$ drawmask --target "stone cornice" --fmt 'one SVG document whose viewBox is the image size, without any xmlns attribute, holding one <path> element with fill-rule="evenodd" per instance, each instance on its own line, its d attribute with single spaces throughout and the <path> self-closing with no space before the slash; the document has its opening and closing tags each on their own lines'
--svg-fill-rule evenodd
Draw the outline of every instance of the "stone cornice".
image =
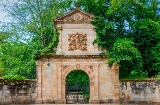
<svg viewBox="0 0 160 105">
<path fill-rule="evenodd" d="M 53 53 L 43 53 L 39 54 L 36 54 L 35 56 L 35 60 L 38 60 L 42 58 L 53 58 L 51 57 L 56 58 L 108 58 L 108 57 L 101 55 L 57 55 Z"/>
<path fill-rule="evenodd" d="M 108 58 L 106 56 L 94 55 L 55 55 L 54 58 Z"/>
<path fill-rule="evenodd" d="M 63 15 L 58 16 L 57 18 L 53 19 L 53 22 L 56 24 L 62 24 L 67 23 L 77 24 L 81 23 L 79 24 L 86 23 L 91 23 L 89 22 L 93 19 L 94 15 L 91 14 L 80 9 L 80 8 L 76 8 L 72 10 L 73 11 L 68 12 Z M 70 16 L 76 13 L 81 13 L 81 16 L 83 14 L 82 18 L 83 17 L 84 18 L 79 19 L 81 18 L 76 19 L 78 18 L 73 19 L 75 18 L 71 17 Z M 69 19 L 64 19 L 67 18 Z"/>
<path fill-rule="evenodd" d="M 63 18 L 71 14 L 72 14 L 77 11 L 81 12 L 88 16 L 92 18 L 95 16 L 91 14 L 80 9 L 80 8 L 76 8 L 71 11 L 57 17 L 58 18 L 53 19 L 53 21 L 63 20 L 61 19 Z"/>
<path fill-rule="evenodd" d="M 160 81 L 160 78 L 148 78 L 144 79 L 123 79 L 119 81 L 121 82 L 141 82 L 154 81 Z"/>
</svg>

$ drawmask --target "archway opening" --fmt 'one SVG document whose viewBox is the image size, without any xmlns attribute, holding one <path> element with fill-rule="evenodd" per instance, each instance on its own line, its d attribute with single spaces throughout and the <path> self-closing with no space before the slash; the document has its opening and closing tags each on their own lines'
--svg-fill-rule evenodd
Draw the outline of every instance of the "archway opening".
<svg viewBox="0 0 160 105">
<path fill-rule="evenodd" d="M 67 75 L 66 80 L 66 103 L 71 104 L 79 103 L 80 104 L 87 104 L 89 103 L 90 93 L 90 80 L 88 76 L 84 71 L 80 70 L 74 70 L 72 71 Z"/>
</svg>

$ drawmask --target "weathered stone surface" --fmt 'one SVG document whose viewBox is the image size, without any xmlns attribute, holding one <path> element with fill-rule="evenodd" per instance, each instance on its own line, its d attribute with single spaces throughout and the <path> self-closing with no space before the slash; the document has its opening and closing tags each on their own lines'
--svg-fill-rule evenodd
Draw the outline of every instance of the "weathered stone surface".
<svg viewBox="0 0 160 105">
<path fill-rule="evenodd" d="M 11 103 L 14 104 L 24 103 L 22 104 L 28 103 L 27 104 L 31 103 L 42 104 L 66 104 L 66 77 L 71 71 L 76 70 L 81 70 L 85 72 L 88 76 L 90 80 L 90 98 L 89 100 L 90 104 L 109 104 L 118 103 L 135 104 L 140 103 L 138 104 L 152 105 L 156 103 L 160 104 L 160 80 L 136 81 L 121 81 L 119 84 L 119 70 L 118 66 L 114 64 L 111 66 L 105 62 L 109 59 L 106 57 L 102 57 L 98 54 L 102 52 L 97 45 L 93 45 L 92 43 L 96 36 L 93 25 L 89 21 L 93 19 L 93 15 L 87 13 L 79 9 L 76 9 L 68 13 L 55 19 L 55 23 L 57 27 L 60 34 L 59 39 L 56 55 L 55 57 L 42 58 L 37 60 L 36 64 L 37 68 L 37 81 L 15 81 L 9 82 L 5 80 L 2 82 L 0 78 L 0 104 L 7 104 Z"/>
<path fill-rule="evenodd" d="M 160 80 L 145 80 L 141 81 L 120 81 L 120 88 L 119 86 L 120 92 L 120 99 L 121 105 L 123 102 L 123 105 L 125 104 L 127 105 L 132 104 L 132 105 L 136 104 L 147 105 L 159 105 L 160 103 Z M 21 87 L 24 87 L 24 82 L 22 81 L 3 82 L 6 80 L 1 80 L 0 78 L 0 83 L 2 84 L 0 87 L 0 104 L 34 104 L 32 103 L 41 104 L 63 104 L 67 101 L 64 99 L 49 98 L 47 99 L 37 99 L 35 100 L 36 97 L 35 92 L 36 81 L 30 81 L 26 80 L 25 83 L 25 84 L 27 83 L 28 90 L 22 90 L 27 92 L 27 94 L 18 95 L 19 91 L 17 89 L 13 89 L 13 87 L 17 87 L 17 88 L 19 87 L 20 92 L 22 91 Z M 90 103 L 92 103 L 97 104 L 95 103 L 106 104 L 119 103 L 119 99 L 113 98 L 102 98 L 98 100 L 93 98 L 91 100 L 90 98 Z M 155 91 L 153 93 L 152 87 L 155 87 Z M 104 94 L 106 92 L 107 94 L 107 90 L 104 90 Z M 6 93 L 12 93 L 7 95 L 6 94 Z M 64 83 L 62 83 L 62 87 Z M 12 89 L 10 86 L 12 85 Z M 90 83 L 93 84 L 93 83 L 94 82 Z M 9 83 L 10 83 L 12 84 L 8 84 Z M 116 87 L 118 86 L 113 86 Z M 18 87 L 16 86 L 18 85 Z"/>
<path fill-rule="evenodd" d="M 34 80 L 29 80 L 17 81 L 19 80 L 12 81 L 1 79 L 0 80 L 0 84 L 1 82 L 0 89 L 0 104 L 17 104 L 22 103 L 20 104 L 25 103 L 35 103 L 36 93 L 35 94 L 36 90 L 35 92 L 36 88 L 36 81 Z"/>
<path fill-rule="evenodd" d="M 55 101 L 55 104 L 66 104 L 66 99 L 59 99 Z"/>
<path fill-rule="evenodd" d="M 115 65 L 111 66 L 113 67 L 108 67 L 108 63 L 107 65 L 106 62 L 108 59 L 107 57 L 102 57 L 98 55 L 102 52 L 95 43 L 95 45 L 92 44 L 92 43 L 96 37 L 96 34 L 94 30 L 94 26 L 89 22 L 93 19 L 93 15 L 92 15 L 81 10 L 77 8 L 72 11 L 55 19 L 54 21 L 58 30 L 60 34 L 59 38 L 59 42 L 57 48 L 56 56 L 54 57 L 47 58 L 43 58 L 37 61 L 38 86 L 37 87 L 37 99 L 41 99 L 44 100 L 52 98 L 54 98 L 56 103 L 65 103 L 66 96 L 65 86 L 66 78 L 69 73 L 74 70 L 81 70 L 85 72 L 88 76 L 90 80 L 90 103 L 96 103 L 96 104 L 100 103 L 100 99 L 107 98 L 114 98 L 118 99 L 119 97 L 119 76 L 118 67 Z"/>
<path fill-rule="evenodd" d="M 147 102 L 159 102 L 160 104 L 160 80 L 145 80 L 143 81 L 121 81 L 120 84 L 120 94 L 121 102 L 128 102 L 126 103 L 132 102 L 137 103 L 137 102 L 141 103 L 145 102 L 149 103 Z"/>
<path fill-rule="evenodd" d="M 100 104 L 100 100 L 98 99 L 90 99 L 89 102 L 91 104 Z"/>
</svg>

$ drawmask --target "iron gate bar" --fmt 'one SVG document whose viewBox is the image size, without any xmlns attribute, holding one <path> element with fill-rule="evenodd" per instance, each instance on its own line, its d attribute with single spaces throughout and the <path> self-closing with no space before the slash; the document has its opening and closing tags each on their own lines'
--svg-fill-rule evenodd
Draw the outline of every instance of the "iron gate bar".
<svg viewBox="0 0 160 105">
<path fill-rule="evenodd" d="M 83 96 L 90 93 L 89 90 L 90 92 L 89 86 L 89 82 L 86 82 L 78 83 L 78 81 L 75 82 L 67 82 L 66 85 L 66 103 L 70 103 L 68 102 L 69 98 L 68 100 L 70 94 L 71 95 L 73 96 L 73 92 L 75 94 L 76 92 L 76 97 L 73 98 L 76 98 L 76 102 L 73 103 L 81 103 L 79 99 L 79 98 L 83 98 L 78 96 L 81 96 L 82 94 L 85 101 L 85 97 L 87 101 L 88 101 L 86 97 Z"/>
</svg>

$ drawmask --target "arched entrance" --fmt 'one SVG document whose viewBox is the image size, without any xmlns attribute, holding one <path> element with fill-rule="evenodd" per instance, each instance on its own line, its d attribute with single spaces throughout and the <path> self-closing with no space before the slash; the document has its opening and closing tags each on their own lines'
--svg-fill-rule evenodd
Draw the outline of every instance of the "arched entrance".
<svg viewBox="0 0 160 105">
<path fill-rule="evenodd" d="M 36 56 L 40 59 L 36 61 L 37 71 L 37 86 L 36 91 L 37 89 L 36 96 L 37 94 L 36 103 L 39 104 L 50 104 L 66 104 L 67 97 L 69 92 L 65 90 L 69 88 L 71 92 L 77 92 L 79 97 L 79 90 L 75 89 L 70 89 L 68 81 L 66 81 L 66 77 L 69 76 L 72 71 L 77 70 L 81 70 L 86 73 L 89 78 L 89 89 L 90 93 L 89 104 L 97 104 L 110 102 L 111 98 L 115 103 L 119 101 L 119 75 L 118 66 L 114 65 L 110 68 L 106 62 L 109 57 L 103 56 L 98 55 L 103 52 L 99 48 L 97 44 L 92 44 L 96 37 L 96 33 L 93 26 L 90 21 L 95 17 L 93 15 L 86 12 L 77 8 L 76 8 L 71 11 L 54 19 L 55 27 L 59 33 L 59 38 L 58 45 L 56 49 L 56 53 L 50 54 L 45 54 Z M 76 81 L 70 85 L 76 85 L 77 81 Z M 78 89 L 80 87 L 78 82 Z"/>
<path fill-rule="evenodd" d="M 77 104 L 77 103 L 81 104 L 85 104 L 89 103 L 90 93 L 90 81 L 89 77 L 84 71 L 80 70 L 74 70 L 70 72 L 66 77 L 66 102 L 68 104 Z"/>
</svg>

